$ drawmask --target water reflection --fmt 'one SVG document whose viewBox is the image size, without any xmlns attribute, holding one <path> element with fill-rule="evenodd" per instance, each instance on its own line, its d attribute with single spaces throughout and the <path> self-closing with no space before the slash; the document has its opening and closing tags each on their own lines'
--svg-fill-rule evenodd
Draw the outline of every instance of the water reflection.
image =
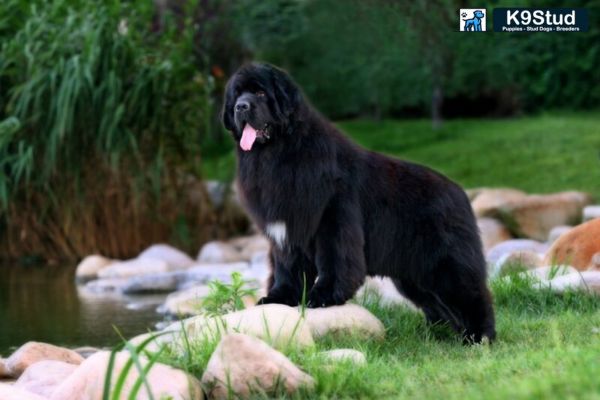
<svg viewBox="0 0 600 400">
<path fill-rule="evenodd" d="M 89 345 L 101 347 L 112 346 L 120 341 L 113 328 L 114 324 L 125 337 L 133 336 L 151 329 L 162 318 L 155 312 L 156 306 L 162 302 L 165 296 L 128 296 L 116 294 L 103 294 L 93 293 L 74 284 L 74 268 L 47 266 L 31 268 L 0 266 L 0 354 L 5 356 L 14 348 L 32 339 L 70 347 Z"/>
</svg>

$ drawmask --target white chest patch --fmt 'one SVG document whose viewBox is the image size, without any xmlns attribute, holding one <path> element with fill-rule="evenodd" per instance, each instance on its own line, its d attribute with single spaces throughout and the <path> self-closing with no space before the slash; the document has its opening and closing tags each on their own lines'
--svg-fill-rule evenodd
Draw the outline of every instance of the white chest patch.
<svg viewBox="0 0 600 400">
<path fill-rule="evenodd" d="M 270 238 L 274 240 L 277 245 L 282 248 L 286 240 L 287 232 L 286 226 L 284 222 L 279 221 L 267 224 L 266 229 L 266 233 Z"/>
</svg>

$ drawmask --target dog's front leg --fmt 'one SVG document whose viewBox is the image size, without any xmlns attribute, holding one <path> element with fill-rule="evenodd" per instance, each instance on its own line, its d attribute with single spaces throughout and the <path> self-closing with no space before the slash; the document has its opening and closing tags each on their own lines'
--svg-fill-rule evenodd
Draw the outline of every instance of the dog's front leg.
<svg viewBox="0 0 600 400">
<path fill-rule="evenodd" d="M 258 304 L 264 304 L 275 303 L 295 306 L 299 304 L 302 298 L 303 290 L 307 291 L 311 289 L 314 283 L 316 275 L 316 269 L 312 264 L 299 249 L 288 247 L 281 247 L 273 245 L 271 249 L 270 254 L 270 259 L 272 271 L 268 286 L 268 292 L 267 296 L 260 299 Z"/>
<path fill-rule="evenodd" d="M 363 284 L 367 271 L 364 253 L 364 239 L 359 208 L 347 200 L 342 200 L 331 204 L 325 212 L 318 230 L 315 251 L 315 258 L 318 276 L 314 286 L 308 294 L 307 306 L 312 307 L 324 307 L 343 304 L 353 296 L 358 288 Z"/>
</svg>

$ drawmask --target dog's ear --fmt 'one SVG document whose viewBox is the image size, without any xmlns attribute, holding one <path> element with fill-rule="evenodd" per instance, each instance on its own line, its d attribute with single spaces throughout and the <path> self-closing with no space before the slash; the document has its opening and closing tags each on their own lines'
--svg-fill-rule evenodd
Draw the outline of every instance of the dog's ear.
<svg viewBox="0 0 600 400">
<path fill-rule="evenodd" d="M 290 126 L 292 122 L 292 118 L 302 101 L 302 94 L 298 87 L 284 71 L 274 68 L 273 69 L 273 83 L 275 102 L 278 109 L 277 111 L 284 125 Z"/>
<path fill-rule="evenodd" d="M 223 106 L 221 114 L 223 124 L 226 129 L 234 133 L 235 129 L 234 117 L 233 113 L 234 113 L 235 94 L 233 82 L 234 78 L 233 76 L 228 82 L 225 89 Z"/>
</svg>

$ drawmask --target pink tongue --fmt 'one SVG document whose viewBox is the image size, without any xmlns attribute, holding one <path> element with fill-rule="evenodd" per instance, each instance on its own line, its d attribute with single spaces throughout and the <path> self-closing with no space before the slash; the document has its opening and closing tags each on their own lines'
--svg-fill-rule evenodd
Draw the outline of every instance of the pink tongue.
<svg viewBox="0 0 600 400">
<path fill-rule="evenodd" d="M 257 135 L 257 131 L 248 124 L 246 124 L 243 131 L 242 136 L 240 143 L 241 148 L 245 151 L 250 151 L 256 139 Z"/>
</svg>

